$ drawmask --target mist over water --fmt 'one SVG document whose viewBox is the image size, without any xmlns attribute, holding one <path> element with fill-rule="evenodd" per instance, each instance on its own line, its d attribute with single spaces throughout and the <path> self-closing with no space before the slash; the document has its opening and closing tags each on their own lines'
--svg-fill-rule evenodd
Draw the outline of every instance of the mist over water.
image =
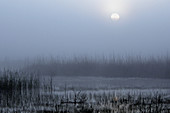
<svg viewBox="0 0 170 113">
<path fill-rule="evenodd" d="M 0 0 L 0 113 L 33 113 L 35 112 L 40 113 L 169 113 L 170 107 L 170 0 Z"/>
<path fill-rule="evenodd" d="M 128 0 L 127 1 L 121 0 L 86 0 L 81 1 L 77 0 L 65 1 L 53 0 L 49 1 L 45 0 L 17 0 L 13 1 L 9 0 L 0 0 L 0 65 L 1 69 L 5 68 L 20 69 L 24 69 L 32 71 L 42 71 L 42 74 L 48 74 L 52 72 L 56 74 L 60 72 L 61 76 L 66 70 L 67 75 L 75 74 L 76 75 L 85 75 L 85 70 L 88 71 L 87 75 L 118 76 L 123 76 L 127 73 L 128 76 L 149 76 L 168 77 L 169 71 L 168 72 L 170 45 L 169 46 L 170 38 L 170 31 L 169 33 L 170 25 L 170 1 L 153 0 L 149 1 L 145 0 L 144 1 Z M 117 21 L 112 20 L 110 16 L 114 13 L 120 14 L 120 19 Z M 61 72 L 56 71 L 57 67 Z M 72 72 L 76 69 L 77 73 Z M 92 67 L 90 71 L 88 67 Z M 156 72 L 153 75 L 152 71 Z M 154 70 L 161 70 L 158 72 Z M 147 75 L 143 75 L 144 72 Z M 115 71 L 112 70 L 113 67 Z"/>
<path fill-rule="evenodd" d="M 134 56 L 138 55 L 143 56 L 166 56 L 170 49 L 169 43 L 170 41 L 170 31 L 169 33 L 170 25 L 170 2 L 167 0 L 159 0 L 143 1 L 129 0 L 125 1 L 121 0 L 118 2 L 115 0 L 91 0 L 81 1 L 77 0 L 65 1 L 53 0 L 49 1 L 45 0 L 25 0 L 27 1 L 19 0 L 0 0 L 0 59 L 3 60 L 6 58 L 13 59 L 17 59 L 34 58 L 38 56 L 44 57 L 57 56 L 61 56 L 65 57 L 72 56 L 103 56 L 101 55 L 109 56 L 113 54 L 123 56 L 129 55 Z M 110 16 L 114 11 L 120 15 L 120 20 L 115 22 L 110 19 Z"/>
</svg>

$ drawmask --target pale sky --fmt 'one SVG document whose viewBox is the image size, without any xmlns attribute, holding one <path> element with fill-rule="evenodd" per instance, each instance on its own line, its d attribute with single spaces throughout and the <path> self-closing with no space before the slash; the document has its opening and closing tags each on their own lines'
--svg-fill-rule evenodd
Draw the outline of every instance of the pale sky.
<svg viewBox="0 0 170 113">
<path fill-rule="evenodd" d="M 89 55 L 104 54 L 108 55 L 113 54 L 123 54 L 157 55 L 166 55 L 170 50 L 170 0 L 0 0 L 0 59 L 5 57 L 14 58 L 44 56 L 71 55 Z M 111 20 L 112 13 L 117 13 L 121 18 L 117 21 Z"/>
</svg>

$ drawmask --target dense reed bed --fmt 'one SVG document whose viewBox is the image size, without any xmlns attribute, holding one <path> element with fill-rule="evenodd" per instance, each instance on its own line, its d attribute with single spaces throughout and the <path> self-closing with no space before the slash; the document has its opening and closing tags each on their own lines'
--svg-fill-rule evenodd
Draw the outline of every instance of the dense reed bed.
<svg viewBox="0 0 170 113">
<path fill-rule="evenodd" d="M 104 92 L 106 91 L 100 91 L 99 93 L 89 92 L 78 90 L 73 88 L 68 90 L 67 85 L 63 86 L 62 94 L 56 87 L 52 76 L 45 80 L 45 82 L 43 80 L 43 78 L 39 78 L 39 75 L 35 73 L 34 74 L 30 74 L 19 71 L 14 71 L 4 70 L 0 75 L 0 112 L 4 113 L 5 112 L 9 113 L 18 112 L 24 112 L 28 113 L 32 112 L 39 113 L 128 113 L 138 113 L 136 112 L 143 113 L 141 112 L 150 113 L 168 113 L 170 110 L 170 100 L 169 93 L 159 90 L 155 91 L 151 89 L 144 92 L 142 92 L 139 90 L 132 90 L 126 93 L 120 90 L 118 92 L 115 90 Z"/>
<path fill-rule="evenodd" d="M 18 71 L 14 71 L 4 70 L 5 71 L 1 72 L 0 79 L 0 106 L 3 107 L 20 106 L 21 106 L 28 101 L 32 101 L 32 98 L 39 95 L 40 87 L 40 82 L 38 76 L 37 76 L 34 74 L 29 74 Z"/>
<path fill-rule="evenodd" d="M 170 78 L 170 58 L 169 56 L 163 57 L 152 57 L 146 58 L 139 56 L 137 57 L 112 57 L 106 58 L 108 57 L 102 57 L 98 58 L 96 57 L 76 57 L 64 59 L 65 58 L 50 58 L 52 59 L 46 58 L 39 58 L 33 62 L 26 66 L 25 66 L 23 70 L 27 72 L 38 72 L 42 75 L 64 76 L 94 76 L 115 77 L 136 77 L 163 78 Z"/>
<path fill-rule="evenodd" d="M 143 87 L 138 84 L 131 90 L 124 92 L 123 89 L 115 89 L 113 88 L 118 88 L 117 86 L 111 86 L 113 81 L 114 77 L 120 77 L 115 80 L 114 79 L 115 85 L 120 85 L 116 80 L 125 81 L 125 85 L 128 85 L 126 80 L 129 76 L 134 78 L 131 80 L 139 80 L 134 77 L 155 78 L 170 78 L 170 59 L 167 55 L 167 57 L 152 57 L 148 58 L 136 57 L 122 57 L 117 58 L 113 57 L 109 58 L 104 57 L 100 58 L 92 57 L 88 57 L 60 58 L 38 58 L 35 60 L 27 61 L 27 63 L 19 68 L 15 68 L 5 69 L 1 68 L 0 73 L 0 112 L 4 113 L 23 112 L 30 113 L 28 112 L 43 113 L 128 113 L 170 113 L 170 106 L 169 87 L 166 79 L 162 80 L 164 83 L 160 82 L 160 86 L 162 84 L 158 90 L 153 90 L 152 88 L 156 88 L 156 85 L 151 84 L 151 89 L 147 89 L 143 92 L 142 90 L 148 87 L 143 86 Z M 105 82 L 100 82 L 95 78 L 99 78 L 102 80 L 103 77 L 107 78 L 105 85 L 99 84 Z M 92 81 L 78 80 L 81 76 L 89 78 L 91 77 Z M 162 92 L 161 88 L 165 88 L 166 92 Z M 60 80 L 56 80 L 58 75 Z M 93 90 L 98 90 L 98 92 L 93 92 Z M 76 78 L 76 80 L 67 80 L 72 79 Z M 119 94 L 115 91 L 119 90 Z M 157 79 L 156 82 L 162 79 Z M 76 81 L 78 83 L 71 83 Z M 122 83 L 121 88 L 124 86 Z M 97 81 L 96 84 L 93 82 Z M 69 83 L 67 88 L 67 83 Z"/>
</svg>

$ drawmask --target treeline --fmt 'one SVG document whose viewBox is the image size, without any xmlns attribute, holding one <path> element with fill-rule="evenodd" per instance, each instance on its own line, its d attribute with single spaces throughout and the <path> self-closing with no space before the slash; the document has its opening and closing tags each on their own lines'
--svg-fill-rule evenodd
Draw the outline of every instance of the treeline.
<svg viewBox="0 0 170 113">
<path fill-rule="evenodd" d="M 136 77 L 163 78 L 170 78 L 170 58 L 169 56 L 163 57 L 149 57 L 145 58 L 140 56 L 136 57 L 109 57 L 111 58 L 104 57 L 100 58 L 94 57 L 76 57 L 68 59 L 69 58 L 63 59 L 65 58 L 37 58 L 34 62 L 29 64 L 30 65 L 25 66 L 23 70 L 27 72 L 34 72 L 38 73 L 42 75 L 59 76 L 94 76 L 115 77 Z"/>
</svg>

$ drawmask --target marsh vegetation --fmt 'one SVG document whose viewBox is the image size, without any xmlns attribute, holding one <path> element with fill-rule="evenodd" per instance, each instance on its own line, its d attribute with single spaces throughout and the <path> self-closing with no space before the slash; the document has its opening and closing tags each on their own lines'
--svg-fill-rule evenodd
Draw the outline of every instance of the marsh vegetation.
<svg viewBox="0 0 170 113">
<path fill-rule="evenodd" d="M 16 112 L 27 112 L 50 113 L 118 113 L 127 113 L 125 112 L 132 113 L 142 112 L 149 113 L 169 113 L 170 102 L 169 89 L 138 89 L 134 88 L 128 89 L 123 89 L 115 88 L 109 90 L 108 88 L 104 89 L 96 88 L 87 89 L 83 89 L 81 85 L 81 87 L 74 87 L 74 85 L 64 83 L 60 81 L 62 85 L 55 84 L 56 78 L 51 77 L 47 78 L 40 78 L 38 74 L 34 73 L 35 74 L 30 74 L 18 71 L 12 71 L 6 70 L 8 71 L 1 72 L 0 83 L 0 112 L 4 113 L 5 112 L 11 113 Z M 74 80 L 73 83 L 74 84 Z"/>
<path fill-rule="evenodd" d="M 11 113 L 15 112 L 19 113 L 21 112 L 52 113 L 128 113 L 170 113 L 170 82 L 169 78 L 170 73 L 169 69 L 170 65 L 170 61 L 169 57 L 148 58 L 146 59 L 140 57 L 132 58 L 121 59 L 117 59 L 113 57 L 108 59 L 104 57 L 102 59 L 86 58 L 76 58 L 64 60 L 52 58 L 50 59 L 40 58 L 34 62 L 32 61 L 25 65 L 17 69 L 15 68 L 6 69 L 2 68 L 0 72 L 0 112 L 5 113 L 3 112 Z"/>
</svg>

